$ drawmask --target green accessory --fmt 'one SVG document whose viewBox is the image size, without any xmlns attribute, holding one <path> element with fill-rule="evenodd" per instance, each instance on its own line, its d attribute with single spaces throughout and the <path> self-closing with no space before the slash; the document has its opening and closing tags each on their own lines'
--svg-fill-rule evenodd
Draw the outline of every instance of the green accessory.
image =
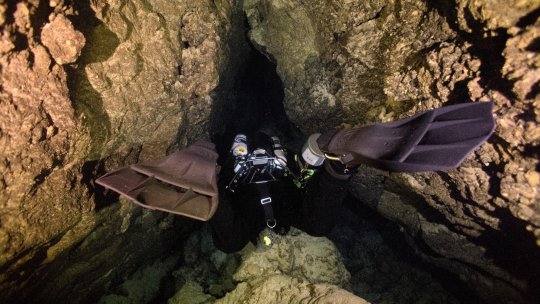
<svg viewBox="0 0 540 304">
<path fill-rule="evenodd" d="M 295 175 L 291 173 L 293 176 L 293 182 L 297 188 L 301 189 L 305 188 L 305 187 L 309 181 L 314 175 L 317 170 L 315 169 L 310 169 L 308 163 L 304 163 L 299 159 L 298 155 L 295 155 L 294 157 L 297 164 L 300 170 L 300 174 L 299 175 Z"/>
</svg>

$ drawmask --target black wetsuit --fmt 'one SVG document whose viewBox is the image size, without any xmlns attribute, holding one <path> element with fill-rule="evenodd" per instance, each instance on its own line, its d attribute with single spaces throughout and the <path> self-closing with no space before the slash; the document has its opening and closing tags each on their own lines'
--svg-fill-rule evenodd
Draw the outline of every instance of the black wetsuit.
<svg viewBox="0 0 540 304">
<path fill-rule="evenodd" d="M 277 225 L 274 230 L 279 233 L 288 231 L 290 226 L 294 226 L 316 236 L 323 236 L 331 230 L 335 223 L 336 217 L 335 212 L 341 204 L 346 192 L 347 181 L 335 179 L 321 167 L 315 174 L 304 189 L 298 189 L 294 184 L 290 175 L 284 176 L 278 181 L 268 183 L 272 200 L 272 206 Z M 249 241 L 256 242 L 259 234 L 266 226 L 265 214 L 260 201 L 260 196 L 255 184 L 245 184 L 238 188 L 234 193 L 226 188 L 234 174 L 234 157 L 230 152 L 223 165 L 218 183 L 219 187 L 219 207 L 210 221 L 214 242 L 217 248 L 225 252 L 234 252 L 243 248 Z M 248 135 L 248 147 L 262 148 L 268 151 L 272 151 L 268 136 L 264 137 L 258 134 Z M 291 156 L 294 154 L 289 152 L 288 163 L 290 167 L 295 163 Z"/>
</svg>

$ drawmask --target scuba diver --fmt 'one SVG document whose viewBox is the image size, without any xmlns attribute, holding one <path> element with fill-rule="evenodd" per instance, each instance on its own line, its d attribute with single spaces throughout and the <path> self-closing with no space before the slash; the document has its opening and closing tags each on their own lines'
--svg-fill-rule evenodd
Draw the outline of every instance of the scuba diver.
<svg viewBox="0 0 540 304">
<path fill-rule="evenodd" d="M 323 236 L 330 232 L 335 223 L 336 218 L 332 212 L 337 209 L 346 194 L 345 186 L 353 171 L 333 160 L 336 169 L 320 170 L 326 157 L 316 146 L 316 140 L 320 134 L 315 134 L 310 137 L 304 146 L 301 153 L 283 147 L 279 138 L 262 132 L 257 132 L 248 136 L 241 134 L 236 135 L 228 156 L 223 165 L 218 183 L 219 195 L 219 204 L 215 213 L 209 222 L 211 227 L 215 245 L 224 252 L 233 252 L 242 249 L 249 241 L 257 243 L 260 232 L 266 230 L 261 239 L 267 247 L 271 245 L 273 232 L 284 234 L 289 230 L 290 226 L 294 226 L 314 236 Z"/>
<path fill-rule="evenodd" d="M 228 152 L 218 166 L 218 155 L 212 142 L 199 141 L 160 160 L 131 165 L 111 172 L 97 179 L 97 183 L 130 199 L 143 207 L 167 212 L 209 222 L 216 247 L 226 253 L 241 250 L 249 241 L 257 242 L 261 230 L 269 231 L 261 239 L 264 245 L 272 246 L 272 233 L 286 233 L 291 225 L 313 235 L 322 236 L 330 232 L 336 221 L 335 212 L 345 195 L 348 181 L 360 164 L 395 172 L 414 172 L 447 170 L 459 166 L 466 156 L 489 138 L 495 127 L 491 102 L 452 105 L 417 114 L 411 117 L 387 123 L 381 123 L 358 128 L 330 131 L 309 136 L 299 152 L 292 147 L 283 147 L 278 136 L 261 131 L 250 134 L 236 134 Z"/>
</svg>

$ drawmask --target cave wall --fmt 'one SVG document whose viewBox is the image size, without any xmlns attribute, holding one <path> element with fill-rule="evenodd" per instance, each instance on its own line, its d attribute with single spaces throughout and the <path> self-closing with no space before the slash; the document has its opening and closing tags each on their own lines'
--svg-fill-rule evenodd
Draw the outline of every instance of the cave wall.
<svg viewBox="0 0 540 304">
<path fill-rule="evenodd" d="M 135 207 L 130 203 L 96 188 L 93 180 L 107 171 L 141 160 L 162 157 L 167 151 L 183 147 L 197 138 L 206 137 L 207 124 L 214 100 L 211 92 L 217 87 L 226 88 L 246 47 L 241 8 L 236 1 L 206 2 L 155 0 L 115 1 L 23 0 L 0 2 L 1 41 L 0 46 L 0 244 L 0 301 L 4 303 L 19 301 L 55 302 L 74 293 L 73 301 L 82 303 L 93 301 L 117 280 L 134 271 L 138 265 L 178 247 L 192 222 Z"/>
<path fill-rule="evenodd" d="M 420 258 L 455 274 L 486 301 L 530 301 L 538 282 L 540 223 L 538 144 L 540 140 L 538 91 L 540 76 L 538 1 L 466 0 L 425 1 L 399 0 L 339 1 L 246 0 L 242 1 L 95 0 L 89 1 L 49 0 L 0 1 L 0 276 L 0 300 L 9 299 L 25 286 L 43 301 L 69 295 L 68 291 L 87 286 L 80 299 L 99 295 L 108 284 L 126 275 L 147 256 L 156 257 L 181 240 L 178 228 L 190 226 L 184 221 L 140 209 L 125 201 L 111 204 L 116 199 L 96 190 L 92 179 L 109 170 L 142 160 L 156 158 L 206 135 L 213 106 L 219 101 L 215 91 L 226 91 L 248 48 L 244 39 L 244 13 L 249 22 L 251 43 L 277 65 L 285 92 L 285 107 L 290 119 L 307 133 L 395 119 L 439 106 L 467 101 L 494 101 L 497 118 L 497 133 L 458 169 L 440 173 L 390 174 L 363 167 L 352 181 L 351 192 L 360 200 L 403 227 L 403 231 Z M 52 281 L 63 276 L 65 282 L 79 282 L 79 288 L 56 292 L 63 286 Z"/>
<path fill-rule="evenodd" d="M 351 192 L 360 200 L 403 227 L 404 233 L 422 259 L 454 273 L 484 300 L 493 302 L 532 301 L 537 298 L 540 234 L 539 127 L 540 101 L 538 88 L 540 79 L 539 32 L 539 1 L 452 1 L 375 0 L 367 1 L 273 1 L 245 0 L 244 5 L 251 29 L 249 36 L 254 45 L 276 63 L 285 88 L 285 107 L 292 121 L 308 133 L 337 128 L 359 126 L 369 123 L 392 120 L 443 105 L 472 101 L 494 101 L 497 126 L 495 135 L 464 162 L 460 168 L 445 172 L 410 174 L 391 174 L 362 167 L 351 183 Z"/>
</svg>

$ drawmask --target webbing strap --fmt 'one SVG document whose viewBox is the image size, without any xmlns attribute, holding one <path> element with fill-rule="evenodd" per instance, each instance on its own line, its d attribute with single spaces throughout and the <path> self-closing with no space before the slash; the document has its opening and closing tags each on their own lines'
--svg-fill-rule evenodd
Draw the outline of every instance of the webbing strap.
<svg viewBox="0 0 540 304">
<path fill-rule="evenodd" d="M 260 196 L 260 202 L 263 207 L 264 212 L 267 226 L 271 229 L 275 227 L 276 225 L 276 221 L 274 217 L 273 209 L 271 204 L 272 200 L 269 192 L 269 188 L 268 183 L 259 183 L 255 184 Z"/>
</svg>

